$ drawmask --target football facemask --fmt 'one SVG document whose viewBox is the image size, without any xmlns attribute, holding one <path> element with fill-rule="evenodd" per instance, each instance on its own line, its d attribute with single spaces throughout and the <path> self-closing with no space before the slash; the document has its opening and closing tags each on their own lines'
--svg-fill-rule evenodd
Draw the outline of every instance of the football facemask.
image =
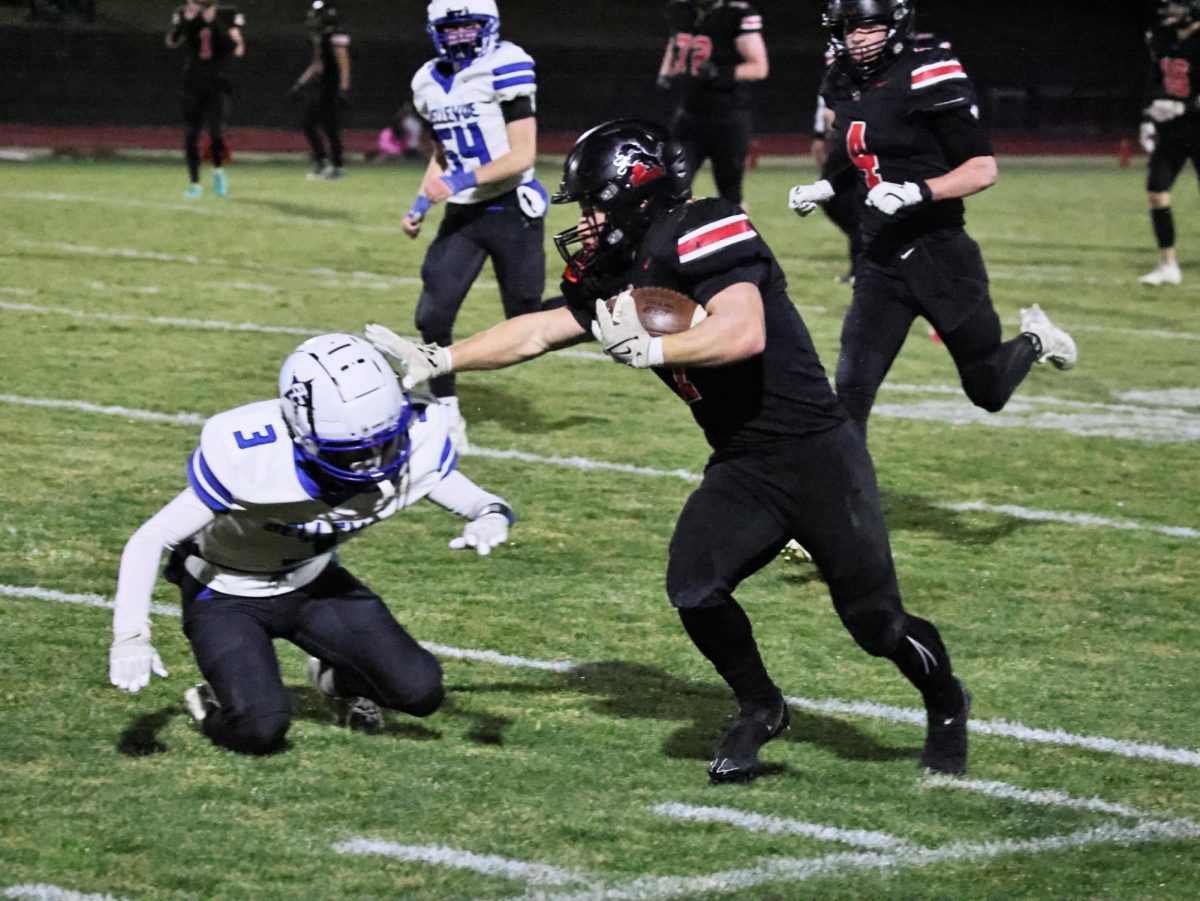
<svg viewBox="0 0 1200 901">
<path fill-rule="evenodd" d="M 1171 0 L 1159 4 L 1158 17 L 1162 27 L 1183 27 L 1200 19 L 1200 0 L 1187 0 L 1187 2 L 1180 2 L 1180 0 Z"/>
<path fill-rule="evenodd" d="M 445 61 L 460 63 L 467 62 L 490 53 L 498 40 L 499 26 L 499 12 L 493 0 L 436 0 L 429 5 L 427 29 L 439 58 Z"/>
<path fill-rule="evenodd" d="M 889 60 L 899 55 L 911 39 L 913 27 L 913 11 L 907 0 L 830 0 L 822 16 L 822 23 L 829 32 L 829 49 L 843 68 L 856 78 L 862 80 L 871 76 Z M 853 32 L 878 32 L 865 41 L 848 39 Z"/>
<path fill-rule="evenodd" d="M 329 334 L 305 341 L 286 360 L 280 372 L 280 395 L 283 414 L 301 460 L 340 484 L 363 485 L 393 479 L 407 463 L 410 450 L 408 428 L 412 414 L 412 406 L 384 358 L 362 338 L 343 334 Z"/>
</svg>

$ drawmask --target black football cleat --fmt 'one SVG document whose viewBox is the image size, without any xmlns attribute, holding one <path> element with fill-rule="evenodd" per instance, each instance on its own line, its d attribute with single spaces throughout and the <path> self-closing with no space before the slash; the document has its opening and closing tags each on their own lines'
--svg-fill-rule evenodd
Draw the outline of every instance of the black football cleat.
<svg viewBox="0 0 1200 901">
<path fill-rule="evenodd" d="M 967 771 L 968 741 L 967 727 L 971 701 L 971 694 L 960 681 L 954 679 L 962 699 L 957 712 L 927 710 L 927 734 L 919 765 L 933 773 L 951 775 L 962 775 Z"/>
<path fill-rule="evenodd" d="M 743 783 L 752 781 L 762 773 L 763 769 L 758 760 L 758 753 L 762 746 L 782 733 L 789 726 L 789 709 L 781 695 L 776 702 L 766 707 L 742 708 L 734 724 L 725 735 L 717 752 L 709 767 L 709 779 L 712 784 Z"/>
</svg>

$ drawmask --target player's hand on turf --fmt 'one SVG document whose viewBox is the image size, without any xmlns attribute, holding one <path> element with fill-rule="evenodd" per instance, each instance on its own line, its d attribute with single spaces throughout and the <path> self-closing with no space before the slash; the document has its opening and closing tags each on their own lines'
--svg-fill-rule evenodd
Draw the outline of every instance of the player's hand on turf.
<svg viewBox="0 0 1200 901">
<path fill-rule="evenodd" d="M 1148 154 L 1153 154 L 1157 143 L 1157 132 L 1155 124 L 1150 121 L 1145 121 L 1140 124 L 1139 133 L 1139 142 L 1144 151 Z"/>
<path fill-rule="evenodd" d="M 831 199 L 834 195 L 834 190 L 829 181 L 823 179 L 813 183 L 797 185 L 790 189 L 788 200 L 789 207 L 802 217 L 808 216 L 821 204 Z"/>
<path fill-rule="evenodd" d="M 662 364 L 661 353 L 661 339 L 656 343 L 640 323 L 634 299 L 627 289 L 614 298 L 611 313 L 605 300 L 596 300 L 596 317 L 592 325 L 593 336 L 603 345 L 604 350 L 614 361 L 639 369 Z"/>
<path fill-rule="evenodd" d="M 404 371 L 401 383 L 404 390 L 411 390 L 417 385 L 431 378 L 447 374 L 451 371 L 450 353 L 436 343 L 418 344 L 400 336 L 384 326 L 372 323 L 365 327 L 364 334 L 368 341 L 379 350 L 399 361 Z"/>
<path fill-rule="evenodd" d="M 927 184 L 923 182 L 906 182 L 902 184 L 882 182 L 871 188 L 866 197 L 866 205 L 875 208 L 886 216 L 894 216 L 905 208 L 918 206 L 930 200 L 931 194 Z"/>
<path fill-rule="evenodd" d="M 150 684 L 151 672 L 166 679 L 168 673 L 148 637 L 135 633 L 114 638 L 109 651 L 109 679 L 114 686 L 129 692 L 136 692 Z"/>
<path fill-rule="evenodd" d="M 508 517 L 503 513 L 492 510 L 470 520 L 465 526 L 462 535 L 451 540 L 448 546 L 452 550 L 474 549 L 479 556 L 487 556 L 492 549 L 504 543 L 507 539 L 510 525 Z"/>
</svg>

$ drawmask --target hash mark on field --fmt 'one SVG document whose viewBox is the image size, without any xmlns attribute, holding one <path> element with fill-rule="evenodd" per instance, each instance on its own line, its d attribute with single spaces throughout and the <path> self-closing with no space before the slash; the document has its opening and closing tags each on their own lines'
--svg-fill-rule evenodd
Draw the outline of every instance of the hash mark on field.
<svg viewBox="0 0 1200 901">
<path fill-rule="evenodd" d="M 944 788 L 968 791 L 1025 804 L 1057 807 L 1103 813 L 1143 820 L 1161 820 L 1162 816 L 1098 798 L 1080 799 L 1058 790 L 1034 790 L 1024 789 L 1003 782 L 965 779 L 960 777 L 929 775 L 924 784 L 933 788 Z"/>
<path fill-rule="evenodd" d="M 868 830 L 847 829 L 776 816 L 753 813 L 726 807 L 702 806 L 671 802 L 656 805 L 650 808 L 655 813 L 666 818 L 690 822 L 711 823 L 724 823 L 746 831 L 799 836 L 824 841 L 839 842 L 866 849 L 902 848 L 911 846 L 909 841 L 887 833 Z"/>
<path fill-rule="evenodd" d="M 383 856 L 402 861 L 426 864 L 470 871 L 489 876 L 496 876 L 538 885 L 559 886 L 592 881 L 592 877 L 580 872 L 544 864 L 526 862 L 491 854 L 481 854 L 439 845 L 403 845 L 375 838 L 358 837 L 335 844 L 331 847 L 337 854 L 362 856 L 371 855 Z"/>
<path fill-rule="evenodd" d="M 972 734 L 1015 739 L 1019 742 L 1083 748 L 1095 752 L 1176 765 L 1200 767 L 1200 750 L 1169 748 L 1161 745 L 1096 736 L 1077 735 L 1061 729 L 1045 730 L 1003 720 L 972 720 L 969 725 Z M 824 714 L 848 714 L 925 728 L 926 715 L 923 710 L 890 706 L 867 701 L 849 701 L 833 698 L 819 700 L 788 695 L 785 700 L 794 707 Z M 432 643 L 424 644 L 431 652 L 505 666 L 562 672 L 574 670 L 575 664 L 564 660 L 542 661 L 484 650 L 458 649 Z M 112 609 L 111 599 L 92 594 L 73 594 L 48 589 L 0 584 L 0 596 L 51 601 Z M 151 609 L 158 615 L 180 617 L 178 606 L 154 604 Z"/>
<path fill-rule="evenodd" d="M 1036 510 L 1013 505 L 992 505 L 976 501 L 965 502 L 934 502 L 933 507 L 961 512 L 990 512 L 1030 521 L 1049 522 L 1092 528 L 1108 528 L 1129 531 L 1144 531 L 1176 538 L 1200 539 L 1200 529 L 1143 523 L 1131 520 L 1117 520 L 1090 514 Z M 694 483 L 700 480 L 700 474 L 685 470 L 667 470 L 575 457 L 548 456 L 513 450 L 502 450 L 473 446 L 464 453 L 471 456 L 557 466 L 585 471 L 605 471 L 659 478 L 668 477 Z M 199 425 L 206 419 L 201 413 L 166 414 L 114 406 L 105 407 L 81 401 L 60 400 L 0 394 L 0 403 L 67 409 L 182 425 Z"/>
</svg>

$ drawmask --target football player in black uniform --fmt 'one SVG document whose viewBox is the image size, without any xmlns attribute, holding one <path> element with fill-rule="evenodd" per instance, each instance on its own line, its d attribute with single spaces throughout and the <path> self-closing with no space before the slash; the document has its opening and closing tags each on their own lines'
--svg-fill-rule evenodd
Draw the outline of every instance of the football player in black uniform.
<svg viewBox="0 0 1200 901">
<path fill-rule="evenodd" d="M 1146 33 L 1151 62 L 1146 104 L 1140 131 L 1140 142 L 1149 155 L 1146 186 L 1153 230 L 1160 253 L 1159 266 L 1138 280 L 1147 285 L 1180 284 L 1182 277 L 1176 251 L 1176 237 L 1170 190 L 1186 162 L 1190 160 L 1200 176 L 1200 16 L 1200 0 L 1184 2 L 1163 2 L 1159 10 L 1159 26 Z"/>
<path fill-rule="evenodd" d="M 694 174 L 706 158 L 710 160 L 719 196 L 736 204 L 742 204 L 742 184 L 752 131 L 748 83 L 767 78 L 769 66 L 767 52 L 762 33 L 762 18 L 754 7 L 743 0 L 671 0 L 668 9 L 670 35 L 659 73 L 659 87 L 679 87 L 679 100 L 671 128 L 687 153 L 689 171 Z"/>
<path fill-rule="evenodd" d="M 830 0 L 824 16 L 837 57 L 822 91 L 834 113 L 833 142 L 822 181 L 792 188 L 788 204 L 802 216 L 861 178 L 859 217 L 863 249 L 856 262 L 853 298 L 843 326 L 836 378 L 838 394 L 853 418 L 865 426 L 877 392 L 918 314 L 933 324 L 956 364 L 965 393 L 973 403 L 993 413 L 1001 409 L 1035 363 L 1049 360 L 1057 369 L 1069 369 L 1076 361 L 1075 342 L 1035 304 L 1021 311 L 1021 333 L 1006 343 L 988 291 L 988 276 L 977 244 L 965 233 L 963 198 L 993 185 L 998 173 L 989 138 L 978 120 L 973 86 L 953 52 L 941 47 L 914 47 L 909 0 Z"/>
<path fill-rule="evenodd" d="M 691 200 L 684 153 L 660 128 L 628 119 L 598 126 L 580 137 L 566 159 L 558 201 L 579 203 L 580 223 L 554 239 L 568 263 L 563 285 L 567 306 L 515 317 L 446 348 L 409 343 L 382 326 L 367 326 L 367 336 L 378 348 L 402 361 L 405 385 L 448 371 L 494 369 L 522 362 L 594 334 L 614 361 L 652 370 L 691 410 L 713 450 L 701 483 L 680 514 L 670 546 L 665 588 L 689 636 L 733 690 L 741 710 L 708 768 L 713 782 L 745 781 L 758 773 L 758 749 L 788 726 L 788 706 L 761 659 L 748 617 L 732 595 L 740 582 L 774 558 L 792 537 L 808 550 L 829 586 L 835 608 L 855 640 L 870 654 L 891 659 L 922 694 L 930 717 L 922 764 L 935 771 L 961 773 L 967 762 L 968 695 L 957 678 L 935 626 L 903 610 L 872 463 L 862 435 L 832 392 L 805 325 L 787 294 L 785 277 L 769 248 L 739 206 L 722 199 Z M 689 330 L 652 338 L 641 326 L 627 286 L 662 286 L 684 292 L 703 306 L 708 316 Z"/>
<path fill-rule="evenodd" d="M 210 139 L 214 194 L 225 197 L 228 190 L 223 164 L 228 154 L 223 132 L 229 109 L 232 86 L 225 72 L 229 58 L 242 58 L 245 48 L 241 29 L 244 25 L 244 16 L 234 8 L 220 6 L 217 0 L 186 0 L 185 4 L 174 12 L 165 41 L 167 48 L 185 46 L 187 54 L 183 77 L 182 109 L 185 125 L 184 148 L 190 183 L 185 196 L 196 199 L 203 194 L 199 181 L 200 161 L 199 136 L 206 126 Z"/>
<path fill-rule="evenodd" d="M 349 106 L 351 81 L 350 37 L 340 23 L 337 9 L 330 0 L 313 0 L 306 17 L 306 23 L 311 36 L 313 51 L 312 61 L 297 79 L 291 90 L 292 96 L 304 96 L 305 108 L 302 128 L 310 146 L 313 168 L 308 178 L 334 180 L 341 178 L 344 164 L 342 137 L 343 121 Z"/>
</svg>

